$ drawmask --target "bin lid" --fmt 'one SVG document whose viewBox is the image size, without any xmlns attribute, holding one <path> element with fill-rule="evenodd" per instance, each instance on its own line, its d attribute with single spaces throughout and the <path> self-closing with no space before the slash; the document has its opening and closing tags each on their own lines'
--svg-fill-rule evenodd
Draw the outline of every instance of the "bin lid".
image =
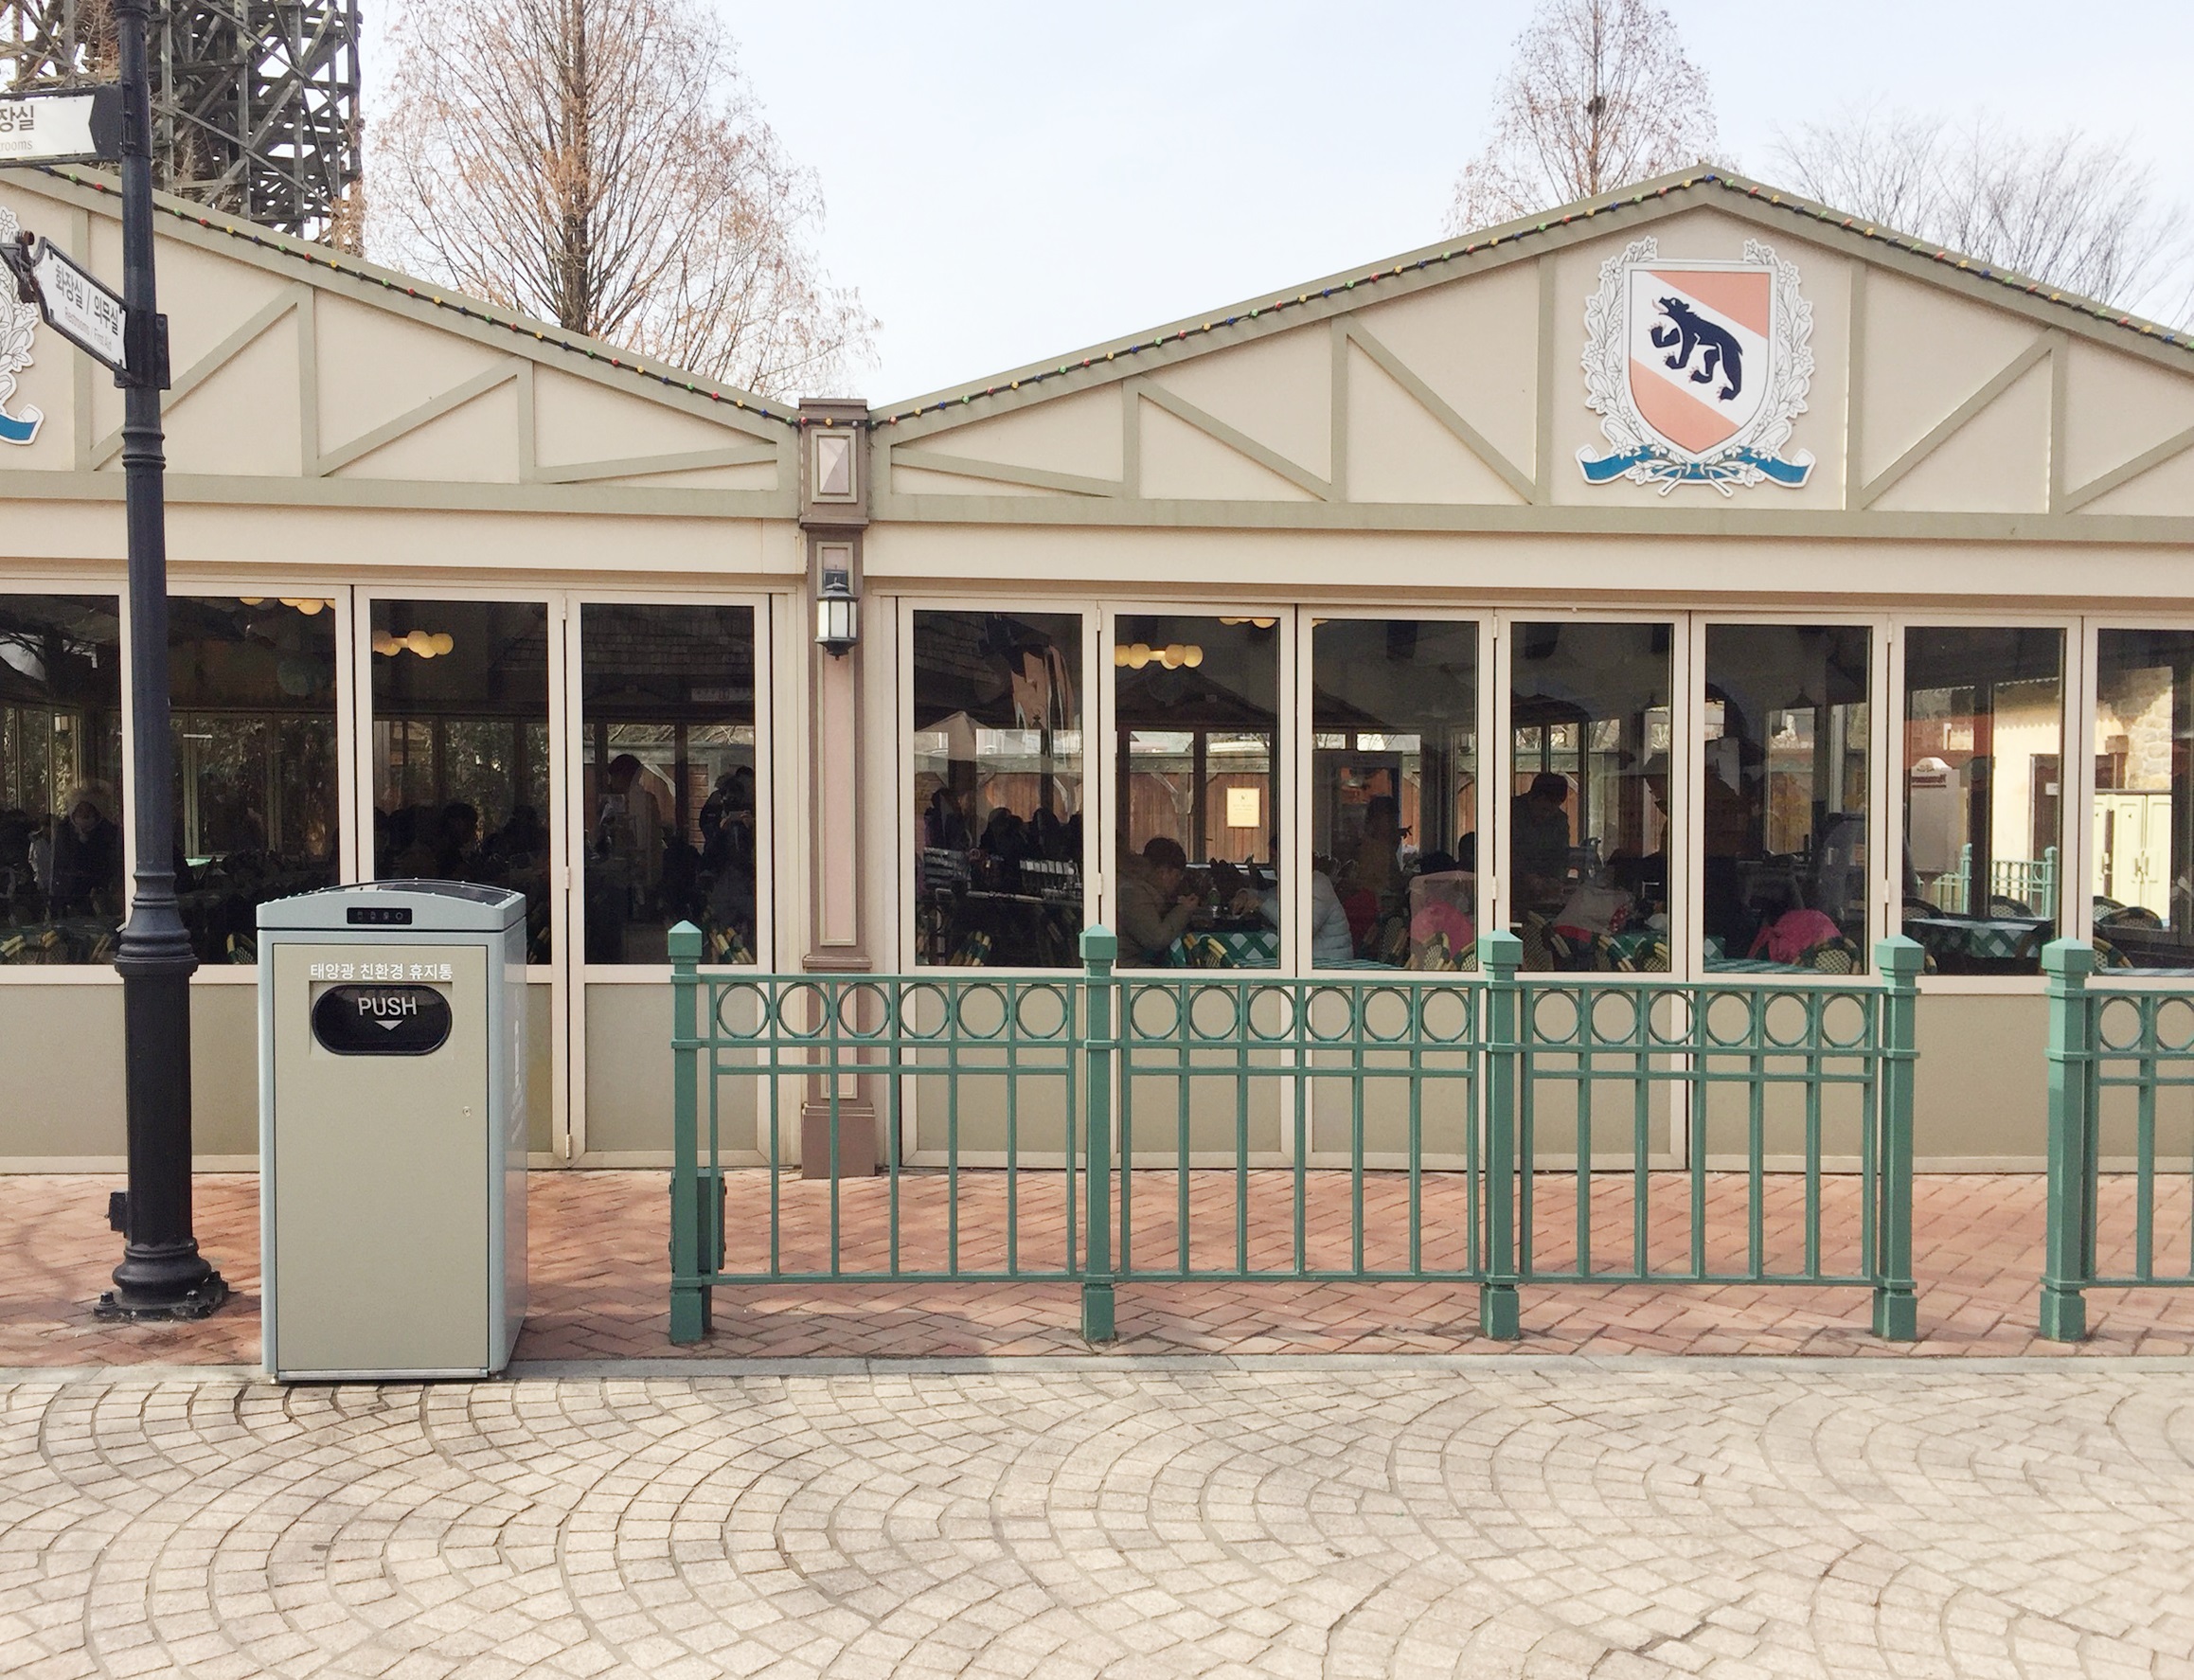
<svg viewBox="0 0 2194 1680">
<path fill-rule="evenodd" d="M 300 930 L 368 937 L 378 934 L 408 932 L 499 932 L 524 921 L 526 903 L 524 893 L 501 887 L 438 880 L 397 880 L 335 886 L 266 903 L 258 905 L 257 923 L 260 929 Z"/>
</svg>

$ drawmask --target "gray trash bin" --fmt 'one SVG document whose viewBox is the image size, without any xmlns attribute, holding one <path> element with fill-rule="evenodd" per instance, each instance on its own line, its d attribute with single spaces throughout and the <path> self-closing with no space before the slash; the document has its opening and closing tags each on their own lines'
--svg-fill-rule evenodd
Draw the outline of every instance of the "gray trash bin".
<svg viewBox="0 0 2194 1680">
<path fill-rule="evenodd" d="M 324 889 L 259 907 L 263 1367 L 276 1380 L 484 1376 L 507 1366 L 526 1312 L 526 900 L 521 893 L 458 883 L 401 881 Z"/>
</svg>

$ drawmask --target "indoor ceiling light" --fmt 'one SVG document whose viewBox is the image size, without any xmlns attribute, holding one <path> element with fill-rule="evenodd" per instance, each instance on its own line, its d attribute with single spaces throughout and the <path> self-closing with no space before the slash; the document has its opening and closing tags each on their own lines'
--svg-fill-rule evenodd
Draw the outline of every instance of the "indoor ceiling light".
<svg viewBox="0 0 2194 1680">
<path fill-rule="evenodd" d="M 423 630 L 415 629 L 401 636 L 383 631 L 374 631 L 370 644 L 374 652 L 390 657 L 407 651 L 423 659 L 448 654 L 454 651 L 455 639 L 449 633 L 430 633 Z"/>
</svg>

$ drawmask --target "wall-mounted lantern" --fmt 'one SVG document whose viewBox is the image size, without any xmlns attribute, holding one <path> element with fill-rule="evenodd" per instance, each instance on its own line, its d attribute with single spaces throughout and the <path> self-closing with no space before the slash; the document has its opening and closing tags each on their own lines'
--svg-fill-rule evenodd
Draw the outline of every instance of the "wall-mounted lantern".
<svg viewBox="0 0 2194 1680">
<path fill-rule="evenodd" d="M 843 656 L 859 643 L 859 601 L 853 593 L 850 581 L 850 550 L 834 546 L 825 547 L 820 557 L 816 609 L 816 644 L 834 656 Z"/>
</svg>

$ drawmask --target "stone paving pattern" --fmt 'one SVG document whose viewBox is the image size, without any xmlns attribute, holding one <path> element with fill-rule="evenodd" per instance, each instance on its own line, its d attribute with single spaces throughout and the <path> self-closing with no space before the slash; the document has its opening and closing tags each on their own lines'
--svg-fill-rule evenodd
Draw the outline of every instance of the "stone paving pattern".
<svg viewBox="0 0 2194 1680">
<path fill-rule="evenodd" d="M 582 1677 L 589 1680 L 919 1675 L 1350 1680 L 1354 1677 L 1950 1676 L 2194 1676 L 2194 1397 L 2185 1365 L 1586 1359 L 1387 1362 L 1377 1368 L 1059 1369 L 548 1381 L 280 1390 L 217 1373 L 22 1382 L 0 1387 L 0 1663 L 17 1680 L 151 1676 Z"/>
<path fill-rule="evenodd" d="M 1784 1353 L 1946 1356 L 1977 1354 L 2194 1353 L 2194 1290 L 2098 1291 L 2090 1297 L 2091 1339 L 2075 1349 L 2038 1340 L 2034 1328 L 2043 1225 L 2043 1180 L 2033 1175 L 1922 1175 L 1916 1187 L 1916 1260 L 1922 1340 L 1899 1348 L 1870 1335 L 1865 1290 L 1779 1287 L 1533 1286 L 1523 1291 L 1525 1341 L 1494 1344 L 1475 1337 L 1475 1289 L 1449 1284 L 1133 1283 L 1118 1294 L 1119 1351 L 1139 1353 L 1545 1352 Z M 1080 1354 L 1078 1289 L 1062 1284 L 781 1286 L 717 1291 L 715 1332 L 694 1349 L 668 1343 L 666 1175 L 654 1171 L 535 1173 L 530 1205 L 532 1312 L 518 1351 L 521 1360 L 694 1356 L 916 1356 Z M 250 1175 L 203 1175 L 197 1182 L 200 1240 L 238 1293 L 230 1308 L 201 1325 L 107 1328 L 88 1313 L 120 1252 L 104 1222 L 106 1195 L 118 1177 L 61 1175 L 0 1177 L 0 1242 L 15 1261 L 0 1278 L 0 1366 L 152 1363 L 255 1364 L 259 1355 L 256 1180 Z M 2184 1271 L 2190 1202 L 2184 1177 L 2166 1184 L 2157 1241 Z M 787 1182 L 788 1232 L 812 1234 L 826 1216 L 828 1185 Z M 1149 1193 L 1138 1198 L 1137 1242 L 1147 1255 L 1166 1252 L 1168 1198 Z M 1464 1221 L 1454 1181 L 1427 1181 L 1427 1228 L 1453 1231 Z M 2105 1180 L 2103 1229 L 2124 1229 L 2131 1180 Z M 1628 1212 L 1602 1208 L 1607 1242 L 1628 1233 Z M 1565 1204 L 1542 1207 L 1547 1241 L 1560 1241 Z M 1231 1243 L 1231 1204 L 1220 1203 L 1214 1238 Z M 1024 1193 L 1040 1203 L 1043 1186 L 1030 1173 Z M 1376 1192 L 1392 1197 L 1403 1181 L 1388 1175 Z M 1336 1247 L 1331 1229 L 1312 1241 Z"/>
</svg>

